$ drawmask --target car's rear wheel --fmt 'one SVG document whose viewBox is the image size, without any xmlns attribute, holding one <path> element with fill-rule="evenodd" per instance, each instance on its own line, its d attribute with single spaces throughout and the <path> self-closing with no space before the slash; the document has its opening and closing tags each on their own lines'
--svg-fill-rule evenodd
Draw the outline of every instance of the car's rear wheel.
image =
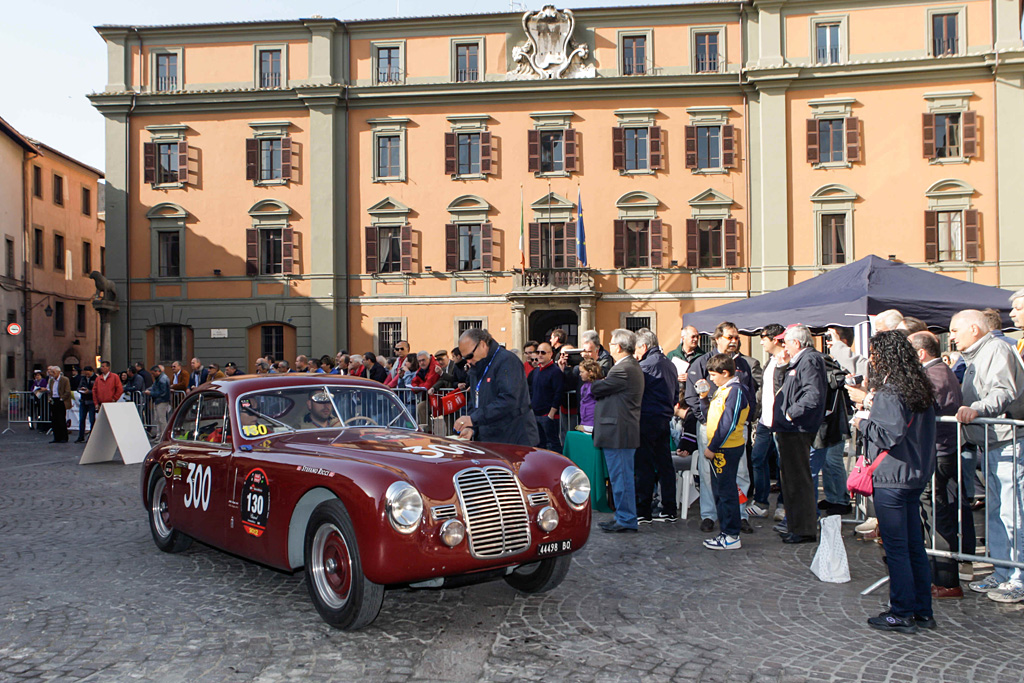
<svg viewBox="0 0 1024 683">
<path fill-rule="evenodd" d="M 171 524 L 169 511 L 170 495 L 166 483 L 166 479 L 157 469 L 151 479 L 149 495 L 149 523 L 154 542 L 160 550 L 170 553 L 177 553 L 185 550 L 192 544 L 192 538 L 174 529 Z"/>
<path fill-rule="evenodd" d="M 332 626 L 344 630 L 356 630 L 370 624 L 378 615 L 383 599 L 384 587 L 368 580 L 363 574 L 353 524 L 343 504 L 337 500 L 322 502 L 313 512 L 306 527 L 304 553 L 306 581 L 312 601 L 323 619 Z"/>
<path fill-rule="evenodd" d="M 560 584 L 566 576 L 571 563 L 571 555 L 563 555 L 520 566 L 511 574 L 503 578 L 512 587 L 522 592 L 529 593 L 540 593 L 552 590 Z"/>
</svg>

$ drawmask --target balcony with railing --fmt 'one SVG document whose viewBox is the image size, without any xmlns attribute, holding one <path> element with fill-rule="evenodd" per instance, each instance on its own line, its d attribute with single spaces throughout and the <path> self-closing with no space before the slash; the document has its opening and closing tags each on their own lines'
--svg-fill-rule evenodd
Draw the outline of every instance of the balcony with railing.
<svg viewBox="0 0 1024 683">
<path fill-rule="evenodd" d="M 376 80 L 377 84 L 387 85 L 392 84 L 400 84 L 403 82 L 404 76 L 401 70 L 396 67 L 381 67 L 377 69 Z"/>
<path fill-rule="evenodd" d="M 567 294 L 594 293 L 594 280 L 589 270 L 582 268 L 529 268 L 525 271 L 515 273 L 513 284 L 513 293 L 520 294 L 544 294 L 548 295 L 562 293 Z"/>
<path fill-rule="evenodd" d="M 719 71 L 719 60 L 717 54 L 699 54 L 697 57 L 697 67 L 696 71 L 699 73 L 715 73 Z"/>
<path fill-rule="evenodd" d="M 177 79 L 173 76 L 168 77 L 161 77 L 156 79 L 156 91 L 161 92 L 172 91 L 177 90 Z"/>
<path fill-rule="evenodd" d="M 817 48 L 817 64 L 838 64 L 840 61 L 840 50 L 838 46 L 832 47 L 821 47 Z"/>
<path fill-rule="evenodd" d="M 457 82 L 475 82 L 480 80 L 479 75 L 479 71 L 476 69 L 461 69 L 457 71 L 456 78 Z"/>
<path fill-rule="evenodd" d="M 281 76 L 280 72 L 264 72 L 260 74 L 260 88 L 276 88 L 281 86 Z"/>
<path fill-rule="evenodd" d="M 933 52 L 935 56 L 939 56 L 958 55 L 958 39 L 954 37 L 952 38 L 937 38 L 933 40 Z"/>
</svg>

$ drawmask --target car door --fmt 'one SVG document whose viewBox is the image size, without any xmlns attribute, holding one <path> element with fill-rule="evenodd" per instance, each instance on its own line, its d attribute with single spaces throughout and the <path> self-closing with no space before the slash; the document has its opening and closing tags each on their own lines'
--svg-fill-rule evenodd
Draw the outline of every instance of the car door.
<svg viewBox="0 0 1024 683">
<path fill-rule="evenodd" d="M 231 452 L 230 433 L 226 426 L 227 398 L 218 392 L 208 391 L 188 398 L 177 414 L 171 433 L 171 443 L 166 452 L 174 457 L 171 510 L 172 524 L 185 533 L 210 544 L 222 546 L 224 540 L 230 484 L 228 471 Z"/>
</svg>

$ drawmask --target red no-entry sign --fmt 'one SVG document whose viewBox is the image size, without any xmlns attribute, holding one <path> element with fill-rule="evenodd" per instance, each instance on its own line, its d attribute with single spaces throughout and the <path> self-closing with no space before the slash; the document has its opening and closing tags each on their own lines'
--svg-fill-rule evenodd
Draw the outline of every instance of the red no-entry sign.
<svg viewBox="0 0 1024 683">
<path fill-rule="evenodd" d="M 21 333 L 22 329 L 21 325 L 17 323 L 11 323 L 7 325 L 7 330 L 8 334 L 13 335 L 18 335 Z"/>
</svg>

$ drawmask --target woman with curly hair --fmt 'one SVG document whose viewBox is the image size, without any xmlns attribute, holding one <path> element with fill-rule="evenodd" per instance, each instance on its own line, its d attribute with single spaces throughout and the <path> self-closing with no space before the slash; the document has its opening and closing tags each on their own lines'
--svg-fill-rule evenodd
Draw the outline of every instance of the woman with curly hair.
<svg viewBox="0 0 1024 683">
<path fill-rule="evenodd" d="M 881 630 L 915 633 L 920 628 L 935 628 L 931 602 L 931 573 L 926 553 L 920 516 L 920 497 L 935 468 L 936 411 L 933 390 L 911 345 L 900 331 L 883 331 L 872 337 L 870 352 L 870 395 L 864 406 L 871 411 L 865 419 L 855 418 L 854 425 L 865 439 L 867 460 L 879 463 L 873 473 L 874 503 L 889 572 L 890 610 L 868 620 L 869 626 Z"/>
</svg>

